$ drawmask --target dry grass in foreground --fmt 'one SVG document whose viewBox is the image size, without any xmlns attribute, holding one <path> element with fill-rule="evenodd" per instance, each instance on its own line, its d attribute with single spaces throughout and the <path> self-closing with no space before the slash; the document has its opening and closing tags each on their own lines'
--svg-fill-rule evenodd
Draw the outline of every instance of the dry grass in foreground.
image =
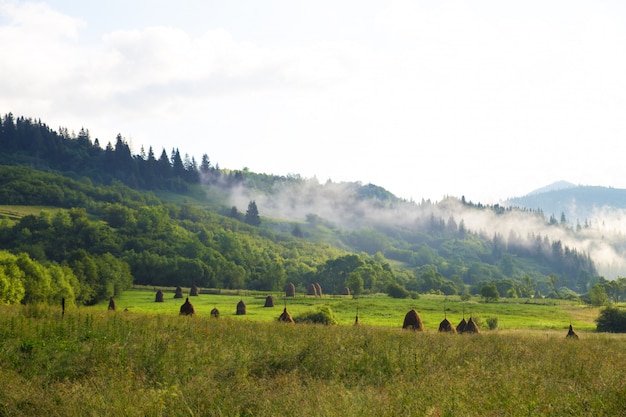
<svg viewBox="0 0 626 417">
<path fill-rule="evenodd" d="M 429 329 L 423 332 L 367 326 L 328 326 L 244 321 L 226 318 L 149 315 L 118 311 L 102 312 L 69 311 L 63 320 L 56 312 L 44 308 L 2 307 L 0 313 L 0 416 L 50 415 L 55 416 L 384 416 L 539 416 L 543 415 L 616 416 L 626 410 L 626 379 L 622 377 L 626 358 L 626 339 L 621 336 L 579 332 L 580 340 L 566 340 L 564 331 L 500 331 L 471 335 L 441 334 Z"/>
</svg>

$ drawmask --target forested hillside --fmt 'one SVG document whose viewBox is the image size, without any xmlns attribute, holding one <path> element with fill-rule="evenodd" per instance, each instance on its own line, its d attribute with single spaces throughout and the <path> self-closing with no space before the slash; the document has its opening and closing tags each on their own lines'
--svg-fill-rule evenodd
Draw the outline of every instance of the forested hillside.
<svg viewBox="0 0 626 417">
<path fill-rule="evenodd" d="M 0 297 L 3 302 L 54 301 L 62 297 L 87 305 L 120 293 L 133 283 L 160 286 L 191 286 L 282 291 L 287 282 L 292 282 L 303 292 L 312 281 L 320 283 L 325 293 L 339 293 L 348 286 L 354 294 L 383 291 L 401 297 L 422 292 L 437 292 L 447 294 L 480 293 L 484 287 L 496 288 L 499 296 L 520 297 L 540 296 L 569 297 L 588 292 L 595 283 L 602 283 L 590 254 L 564 243 L 572 231 L 550 223 L 538 213 L 481 205 L 453 198 L 436 203 L 425 201 L 418 203 L 401 200 L 379 186 L 356 183 L 321 183 L 296 176 L 280 176 L 222 169 L 203 154 L 200 163 L 175 149 L 169 154 L 162 149 L 157 160 L 152 149 L 134 155 L 121 135 L 104 147 L 83 128 L 76 135 L 61 127 L 58 133 L 39 121 L 4 115 L 0 132 L 0 206 L 45 206 L 39 214 L 0 213 L 0 248 L 1 252 L 0 293 L 20 282 L 24 291 Z M 504 222 L 516 223 L 516 227 L 504 227 Z"/>
</svg>

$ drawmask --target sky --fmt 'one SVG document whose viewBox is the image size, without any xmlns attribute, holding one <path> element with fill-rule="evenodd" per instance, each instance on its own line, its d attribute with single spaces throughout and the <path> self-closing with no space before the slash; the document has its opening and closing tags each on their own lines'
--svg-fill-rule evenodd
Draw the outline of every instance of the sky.
<svg viewBox="0 0 626 417">
<path fill-rule="evenodd" d="M 437 1 L 297 0 L 237 1 L 186 0 L 28 1 L 0 0 L 0 113 L 39 119 L 55 130 L 63 126 L 76 133 L 83 127 L 104 146 L 121 133 L 135 154 L 152 146 L 156 155 L 175 148 L 199 161 L 204 153 L 219 167 L 279 175 L 299 175 L 324 182 L 357 181 L 376 184 L 403 198 L 415 200 L 465 196 L 469 201 L 490 203 L 525 194 L 556 181 L 626 188 L 626 3 L 618 1 L 530 1 L 441 0 Z"/>
</svg>

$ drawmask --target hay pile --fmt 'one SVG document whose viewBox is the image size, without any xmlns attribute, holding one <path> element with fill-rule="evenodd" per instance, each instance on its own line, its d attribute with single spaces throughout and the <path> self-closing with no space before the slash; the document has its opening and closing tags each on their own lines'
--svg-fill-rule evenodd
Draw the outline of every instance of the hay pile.
<svg viewBox="0 0 626 417">
<path fill-rule="evenodd" d="M 236 315 L 245 315 L 246 313 L 246 306 L 242 299 L 240 300 L 237 305 L 236 310 Z"/>
<path fill-rule="evenodd" d="M 350 289 L 347 287 L 345 287 L 342 292 L 342 295 L 346 295 L 349 296 L 350 294 Z"/>
<path fill-rule="evenodd" d="M 156 291 L 155 302 L 164 302 L 164 295 L 162 291 L 160 290 Z"/>
<path fill-rule="evenodd" d="M 183 292 L 181 287 L 179 286 L 176 287 L 174 298 L 176 299 L 179 298 L 183 298 Z"/>
<path fill-rule="evenodd" d="M 321 285 L 318 283 L 314 283 L 314 284 L 316 288 L 317 294 L 320 298 L 322 296 L 322 292 Z"/>
<path fill-rule="evenodd" d="M 438 331 L 440 332 L 444 332 L 457 333 L 456 329 L 454 327 L 451 323 L 447 318 L 443 318 L 445 319 L 440 323 Z"/>
<path fill-rule="evenodd" d="M 314 283 L 310 283 L 308 287 L 307 295 L 312 296 L 318 296 L 317 289 Z"/>
<path fill-rule="evenodd" d="M 191 287 L 189 296 L 198 296 L 199 290 L 198 288 L 195 284 Z"/>
<path fill-rule="evenodd" d="M 423 331 L 423 324 L 420 317 L 415 309 L 411 309 L 405 316 L 402 328 L 405 329 L 409 329 L 417 331 Z"/>
<path fill-rule="evenodd" d="M 191 303 L 190 304 L 189 299 L 187 296 L 185 303 L 182 304 L 180 308 L 180 315 L 184 315 L 191 316 L 195 315 L 195 309 Z"/>
<path fill-rule="evenodd" d="M 292 282 L 288 283 L 285 289 L 285 296 L 288 297 L 295 297 L 296 291 L 295 286 Z"/>
<path fill-rule="evenodd" d="M 115 311 L 116 309 L 116 304 L 113 297 L 111 297 L 108 306 L 108 310 L 111 311 Z"/>
<path fill-rule="evenodd" d="M 274 307 L 274 299 L 272 295 L 268 295 L 266 298 L 265 302 L 264 307 Z"/>
<path fill-rule="evenodd" d="M 574 331 L 572 326 L 570 323 L 568 332 L 565 338 L 579 339 L 579 337 L 575 331 Z"/>
<path fill-rule="evenodd" d="M 295 323 L 292 317 L 289 312 L 288 313 L 286 306 L 278 319 L 279 322 L 291 323 Z"/>
<path fill-rule="evenodd" d="M 219 310 L 217 308 L 213 308 L 210 313 L 211 317 L 215 318 L 219 318 L 220 314 Z"/>
<path fill-rule="evenodd" d="M 464 317 L 458 325 L 457 324 L 456 331 L 458 333 L 463 333 L 464 330 L 467 325 L 465 318 Z"/>
<path fill-rule="evenodd" d="M 476 333 L 476 334 L 480 333 L 480 331 L 477 325 L 472 318 L 473 317 L 470 317 L 462 333 Z"/>
</svg>

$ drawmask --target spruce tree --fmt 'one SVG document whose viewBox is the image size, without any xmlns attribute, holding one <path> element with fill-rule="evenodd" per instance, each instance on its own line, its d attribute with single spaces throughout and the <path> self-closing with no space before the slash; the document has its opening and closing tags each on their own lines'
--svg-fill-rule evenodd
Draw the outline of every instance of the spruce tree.
<svg viewBox="0 0 626 417">
<path fill-rule="evenodd" d="M 261 222 L 257 206 L 255 201 L 250 201 L 247 211 L 246 210 L 245 221 L 246 223 L 255 226 L 259 226 Z"/>
</svg>

